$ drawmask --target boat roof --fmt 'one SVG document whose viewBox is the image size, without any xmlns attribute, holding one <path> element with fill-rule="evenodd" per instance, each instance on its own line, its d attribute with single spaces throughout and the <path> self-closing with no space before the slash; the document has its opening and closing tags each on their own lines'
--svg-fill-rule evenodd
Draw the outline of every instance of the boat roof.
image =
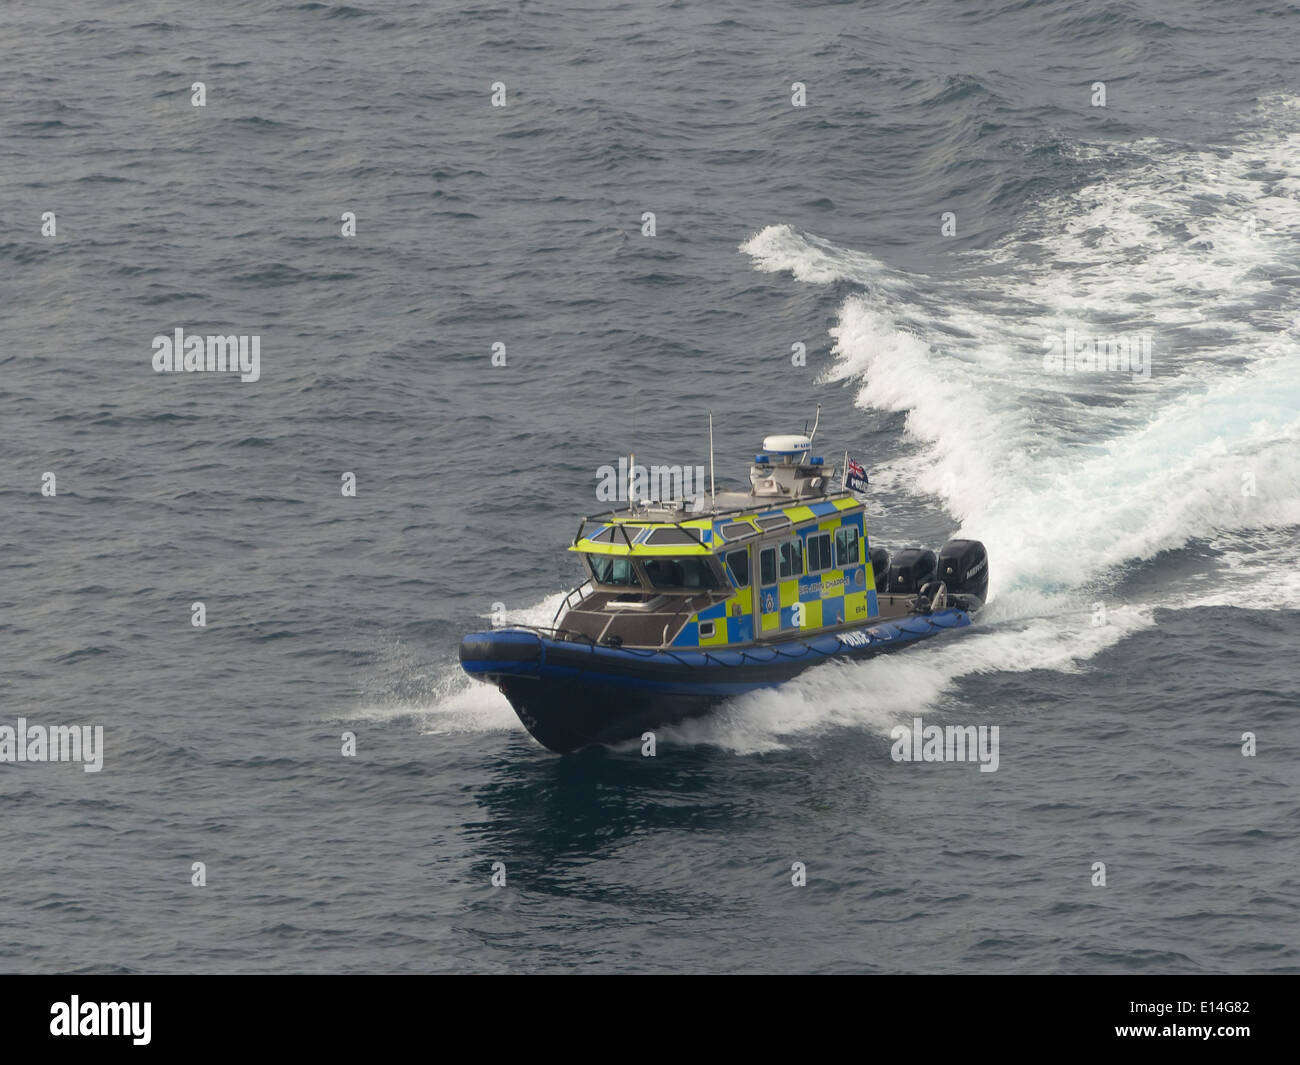
<svg viewBox="0 0 1300 1065">
<path fill-rule="evenodd" d="M 782 504 L 775 500 L 738 492 L 718 494 L 719 508 L 701 516 L 692 517 L 684 508 L 653 506 L 630 511 L 608 512 L 584 518 L 569 550 L 593 554 L 636 557 L 707 555 L 779 529 L 865 507 L 851 492 L 833 493 L 820 498 Z"/>
</svg>

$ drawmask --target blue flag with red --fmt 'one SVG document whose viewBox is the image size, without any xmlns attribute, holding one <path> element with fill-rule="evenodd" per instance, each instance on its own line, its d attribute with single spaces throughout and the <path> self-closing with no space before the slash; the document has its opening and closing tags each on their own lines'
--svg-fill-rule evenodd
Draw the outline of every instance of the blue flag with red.
<svg viewBox="0 0 1300 1065">
<path fill-rule="evenodd" d="M 868 475 L 864 467 L 850 458 L 846 464 L 844 487 L 851 492 L 865 492 L 869 485 Z"/>
</svg>

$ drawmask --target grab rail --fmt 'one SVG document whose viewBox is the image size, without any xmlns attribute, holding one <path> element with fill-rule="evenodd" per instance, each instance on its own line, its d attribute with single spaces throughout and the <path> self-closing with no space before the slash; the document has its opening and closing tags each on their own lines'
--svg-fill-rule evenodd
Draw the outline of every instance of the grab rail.
<svg viewBox="0 0 1300 1065">
<path fill-rule="evenodd" d="M 595 591 L 592 579 L 588 578 L 574 589 L 569 592 L 558 607 L 552 619 L 552 628 L 562 615 L 578 603 L 582 602 Z M 575 595 L 579 595 L 575 603 L 572 599 Z"/>
</svg>

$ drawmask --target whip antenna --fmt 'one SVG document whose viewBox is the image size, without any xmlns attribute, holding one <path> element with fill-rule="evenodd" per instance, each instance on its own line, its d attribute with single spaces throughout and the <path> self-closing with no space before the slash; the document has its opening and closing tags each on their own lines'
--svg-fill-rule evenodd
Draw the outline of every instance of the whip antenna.
<svg viewBox="0 0 1300 1065">
<path fill-rule="evenodd" d="M 710 466 L 710 479 L 712 503 L 713 512 L 716 512 L 716 489 L 714 475 L 714 455 L 713 432 L 713 416 L 711 411 L 709 411 L 709 444 Z"/>
</svg>

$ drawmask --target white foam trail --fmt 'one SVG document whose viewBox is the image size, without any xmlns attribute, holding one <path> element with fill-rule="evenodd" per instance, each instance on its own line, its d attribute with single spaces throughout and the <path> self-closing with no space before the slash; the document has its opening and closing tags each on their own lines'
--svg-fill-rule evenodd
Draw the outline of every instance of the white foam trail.
<svg viewBox="0 0 1300 1065">
<path fill-rule="evenodd" d="M 844 727 L 887 733 L 893 725 L 930 712 L 951 719 L 961 713 L 954 705 L 954 693 L 960 679 L 980 674 L 1047 670 L 1076 673 L 1091 658 L 1135 632 L 1153 625 L 1149 608 L 1121 607 L 1106 612 L 1105 624 L 1093 625 L 1093 615 L 1079 609 L 1047 619 L 1023 619 L 998 625 L 995 617 L 986 620 L 980 628 L 860 662 L 834 662 L 820 665 L 776 689 L 763 690 L 733 700 L 708 716 L 660 731 L 663 741 L 712 744 L 742 755 L 782 749 L 809 736 Z M 961 719 L 968 724 L 1002 724 L 981 711 L 978 721 Z"/>
<path fill-rule="evenodd" d="M 782 224 L 767 227 L 740 247 L 754 258 L 754 268 L 767 272 L 791 272 L 796 280 L 823 285 L 840 280 L 850 280 L 864 285 L 877 284 L 893 288 L 897 282 L 888 267 L 865 253 L 839 248 L 830 242 L 812 235 L 796 233 L 790 226 Z"/>
<path fill-rule="evenodd" d="M 433 669 L 421 695 L 415 697 L 383 698 L 363 704 L 350 716 L 370 720 L 389 720 L 408 717 L 417 718 L 422 735 L 440 735 L 522 731 L 523 727 L 505 697 L 492 685 L 472 679 L 461 670 L 458 663 L 450 663 Z M 549 626 L 566 593 L 558 592 L 535 604 L 504 611 L 503 625 Z M 405 689 L 420 679 L 420 666 L 403 647 L 398 646 L 389 650 L 387 671 L 400 674 Z M 486 629 L 492 624 L 493 614 L 481 614 Z"/>
<path fill-rule="evenodd" d="M 825 663 L 780 688 L 735 699 L 710 716 L 663 731 L 668 741 L 714 744 L 739 753 L 765 752 L 837 726 L 881 731 L 921 713 L 950 715 L 961 678 L 990 672 L 1075 671 L 1120 640 L 1152 624 L 1152 606 L 1107 604 L 1107 625 L 1092 625 L 1092 600 L 1125 566 L 1200 540 L 1220 550 L 1221 572 L 1198 574 L 1163 590 L 1162 607 L 1239 604 L 1268 609 L 1300 608 L 1300 571 L 1294 559 L 1300 499 L 1300 307 L 1282 280 L 1295 275 L 1300 217 L 1300 98 L 1266 98 L 1236 147 L 1201 152 L 1152 141 L 1078 147 L 1109 176 L 1027 212 L 1023 231 L 993 250 L 966 256 L 957 275 L 928 278 L 899 271 L 874 257 L 780 225 L 768 226 L 742 246 L 760 272 L 788 272 L 801 283 L 854 282 L 865 291 L 845 301 L 832 332 L 836 362 L 826 379 L 859 381 L 858 405 L 905 413 L 910 450 L 871 471 L 874 487 L 937 497 L 990 550 L 993 599 L 977 630 L 860 663 Z M 1042 369 L 1043 339 L 1071 328 L 1095 335 L 1151 333 L 1155 372 L 1148 382 L 1114 374 L 1048 375 Z M 504 697 L 456 672 L 441 685 L 433 707 L 418 708 L 429 732 L 518 730 Z M 516 623 L 548 625 L 560 598 L 555 596 L 509 618 Z"/>
<path fill-rule="evenodd" d="M 1096 156 L 1139 161 L 1113 176 L 1030 212 L 1027 230 L 1041 235 L 969 257 L 959 278 L 911 278 L 865 255 L 779 225 L 769 227 L 741 246 L 760 271 L 787 271 L 808 282 L 855 281 L 867 290 L 845 301 L 832 334 L 837 362 L 827 379 L 860 381 L 859 405 L 906 413 L 906 435 L 918 446 L 873 472 L 876 484 L 938 497 L 961 522 L 961 534 L 984 540 L 990 549 L 993 596 L 1012 588 L 1082 588 L 1115 575 L 1122 565 L 1228 531 L 1267 528 L 1294 529 L 1300 522 L 1300 343 L 1292 290 L 1274 279 L 1295 275 L 1295 234 L 1300 231 L 1300 181 L 1288 173 L 1300 151 L 1300 131 L 1267 127 L 1234 151 L 1193 152 L 1153 143 L 1095 149 Z M 1148 382 L 1117 374 L 1051 375 L 1042 370 L 1043 338 L 1069 329 L 1101 335 L 1146 332 L 1154 338 L 1156 375 Z M 1273 98 L 1260 111 L 1266 120 L 1281 110 L 1296 125 L 1294 98 Z"/>
<path fill-rule="evenodd" d="M 1294 559 L 1300 515 L 1300 311 L 1283 279 L 1294 276 L 1300 219 L 1300 180 L 1291 171 L 1300 153 L 1300 99 L 1276 96 L 1261 103 L 1257 130 L 1234 149 L 1204 153 L 1153 142 L 1079 149 L 1110 168 L 1111 176 L 1030 212 L 1023 235 L 965 259 L 956 277 L 912 277 L 871 257 L 781 225 L 767 227 L 742 246 L 758 271 L 787 273 L 805 283 L 854 282 L 865 291 L 844 301 L 832 333 L 836 363 L 825 379 L 859 382 L 859 406 L 905 413 L 906 448 L 871 470 L 875 487 L 937 497 L 961 523 L 960 534 L 983 540 L 990 549 L 993 599 L 978 631 L 866 662 L 819 667 L 780 689 L 738 699 L 716 717 L 683 725 L 674 735 L 743 752 L 771 750 L 800 735 L 846 724 L 882 731 L 918 713 L 949 710 L 959 678 L 983 671 L 1071 670 L 1152 622 L 1151 607 L 1108 604 L 1108 624 L 1093 628 L 1090 602 L 1128 565 L 1201 540 L 1224 552 L 1214 573 L 1196 573 L 1162 589 L 1161 607 L 1231 604 L 1278 610 L 1300 607 L 1300 574 Z M 1153 339 L 1154 373 L 1149 381 L 1115 374 L 1048 375 L 1043 369 L 1044 339 L 1069 329 L 1094 335 L 1148 333 Z"/>
<path fill-rule="evenodd" d="M 453 733 L 523 731 L 523 727 L 507 700 L 495 686 L 468 677 L 456 664 L 448 685 L 448 692 L 432 706 L 421 710 L 422 733 L 434 735 Z M 546 627 L 551 625 L 557 611 L 567 592 L 558 592 L 546 597 L 537 604 L 504 612 L 504 626 L 514 625 Z M 484 618 L 490 622 L 492 616 L 488 614 Z"/>
<path fill-rule="evenodd" d="M 438 670 L 422 697 L 366 704 L 348 715 L 349 719 L 376 721 L 393 721 L 405 718 L 415 718 L 421 735 L 442 735 L 522 731 L 523 727 L 508 702 L 494 686 L 473 680 L 460 669 L 458 664 L 448 664 Z"/>
<path fill-rule="evenodd" d="M 1254 609 L 1300 610 L 1300 568 L 1296 563 L 1297 539 L 1292 531 L 1283 529 L 1264 529 L 1245 534 L 1232 533 L 1216 538 L 1210 545 L 1222 553 L 1219 570 L 1200 583 L 1200 588 L 1188 588 L 1181 604 L 1186 607 L 1248 606 Z"/>
<path fill-rule="evenodd" d="M 452 680 L 455 688 L 431 706 L 412 708 L 413 715 L 419 719 L 421 735 L 441 735 L 525 731 L 522 724 L 506 699 L 496 687 L 473 679 L 464 674 L 457 664 Z"/>
</svg>

